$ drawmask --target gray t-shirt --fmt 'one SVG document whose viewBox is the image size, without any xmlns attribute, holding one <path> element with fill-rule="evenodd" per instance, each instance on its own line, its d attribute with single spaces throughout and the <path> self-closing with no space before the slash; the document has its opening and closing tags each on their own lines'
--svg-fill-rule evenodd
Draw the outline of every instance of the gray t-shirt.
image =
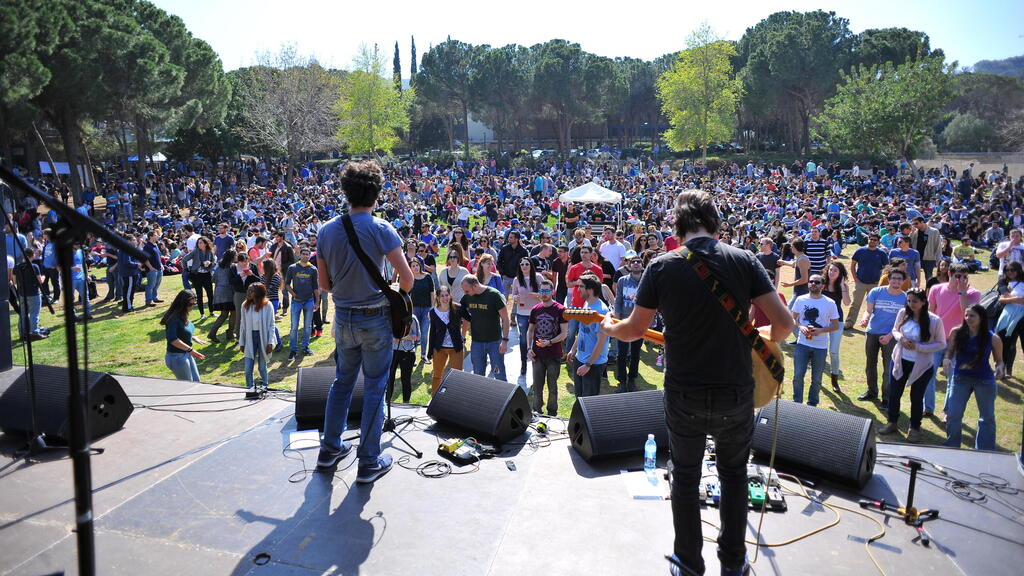
<svg viewBox="0 0 1024 576">
<path fill-rule="evenodd" d="M 318 233 L 318 257 L 323 258 L 332 281 L 334 302 L 337 307 L 370 307 L 385 303 L 385 298 L 362 264 L 349 243 L 348 237 L 340 215 L 326 223 Z M 372 261 L 382 270 L 386 254 L 403 244 L 401 239 L 391 224 L 368 213 L 355 213 L 351 217 L 360 245 Z"/>
</svg>

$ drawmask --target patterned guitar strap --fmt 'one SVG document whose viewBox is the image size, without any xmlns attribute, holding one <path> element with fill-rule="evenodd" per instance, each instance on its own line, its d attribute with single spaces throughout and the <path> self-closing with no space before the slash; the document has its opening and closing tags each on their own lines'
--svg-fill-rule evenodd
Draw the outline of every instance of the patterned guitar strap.
<svg viewBox="0 0 1024 576">
<path fill-rule="evenodd" d="M 779 383 L 783 381 L 785 373 L 783 366 L 767 347 L 761 335 L 754 327 L 749 318 L 747 311 L 738 306 L 736 300 L 714 276 L 711 271 L 699 256 L 684 245 L 676 249 L 687 261 L 720 303 L 726 312 L 734 321 L 741 333 L 750 343 L 753 349 L 771 373 L 774 379 Z"/>
</svg>

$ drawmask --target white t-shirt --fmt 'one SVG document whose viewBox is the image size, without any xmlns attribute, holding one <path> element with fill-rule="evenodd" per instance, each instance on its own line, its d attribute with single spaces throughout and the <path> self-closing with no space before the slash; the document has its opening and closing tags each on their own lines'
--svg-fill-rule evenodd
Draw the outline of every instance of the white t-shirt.
<svg viewBox="0 0 1024 576">
<path fill-rule="evenodd" d="M 599 248 L 601 254 L 611 263 L 614 268 L 619 268 L 626 253 L 625 247 L 621 244 L 617 242 L 605 242 Z"/>
<path fill-rule="evenodd" d="M 1018 262 L 1024 264 L 1024 245 L 1014 246 L 1008 255 L 1000 260 L 999 274 L 1002 275 L 1004 271 L 1005 264 L 1008 262 Z M 997 246 L 996 251 L 998 253 L 1008 248 L 1011 244 L 1010 239 L 1002 242 Z"/>
<path fill-rule="evenodd" d="M 835 301 L 825 296 L 814 298 L 809 295 L 800 295 L 793 303 L 792 310 L 797 316 L 797 323 L 801 326 L 812 326 L 820 328 L 828 328 L 834 320 L 838 320 L 839 316 Z M 798 338 L 798 344 L 802 344 L 812 348 L 827 349 L 829 344 L 829 337 L 825 334 L 820 334 L 809 340 L 801 331 Z"/>
<path fill-rule="evenodd" d="M 186 246 L 188 251 L 191 252 L 195 250 L 196 244 L 198 240 L 201 236 L 196 233 L 194 233 L 186 239 Z"/>
</svg>

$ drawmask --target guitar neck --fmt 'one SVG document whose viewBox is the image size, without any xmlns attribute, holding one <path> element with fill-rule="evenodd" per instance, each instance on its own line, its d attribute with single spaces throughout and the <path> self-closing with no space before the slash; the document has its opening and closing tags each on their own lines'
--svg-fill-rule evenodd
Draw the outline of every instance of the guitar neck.
<svg viewBox="0 0 1024 576">
<path fill-rule="evenodd" d="M 597 323 L 603 321 L 606 316 L 589 309 L 568 309 L 563 313 L 566 320 L 576 320 L 586 324 Z M 664 337 L 663 333 L 650 329 L 646 329 L 642 337 L 643 339 L 658 345 L 664 345 Z M 613 323 L 618 323 L 623 320 L 612 318 Z"/>
</svg>

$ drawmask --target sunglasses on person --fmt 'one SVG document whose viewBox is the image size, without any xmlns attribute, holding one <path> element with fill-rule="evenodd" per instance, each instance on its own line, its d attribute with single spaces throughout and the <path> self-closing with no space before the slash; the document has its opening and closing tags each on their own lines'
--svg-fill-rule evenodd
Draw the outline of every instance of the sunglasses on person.
<svg viewBox="0 0 1024 576">
<path fill-rule="evenodd" d="M 967 279 L 969 276 L 966 274 L 953 274 L 953 277 L 959 279 Z"/>
<path fill-rule="evenodd" d="M 810 285 L 819 285 L 823 284 L 823 281 L 819 280 L 809 280 L 808 283 Z"/>
<path fill-rule="evenodd" d="M 520 267 L 528 267 L 531 265 L 527 262 L 522 262 L 521 264 L 520 262 Z"/>
<path fill-rule="evenodd" d="M 551 294 L 554 290 L 550 288 L 542 288 L 537 292 L 540 294 Z"/>
</svg>

